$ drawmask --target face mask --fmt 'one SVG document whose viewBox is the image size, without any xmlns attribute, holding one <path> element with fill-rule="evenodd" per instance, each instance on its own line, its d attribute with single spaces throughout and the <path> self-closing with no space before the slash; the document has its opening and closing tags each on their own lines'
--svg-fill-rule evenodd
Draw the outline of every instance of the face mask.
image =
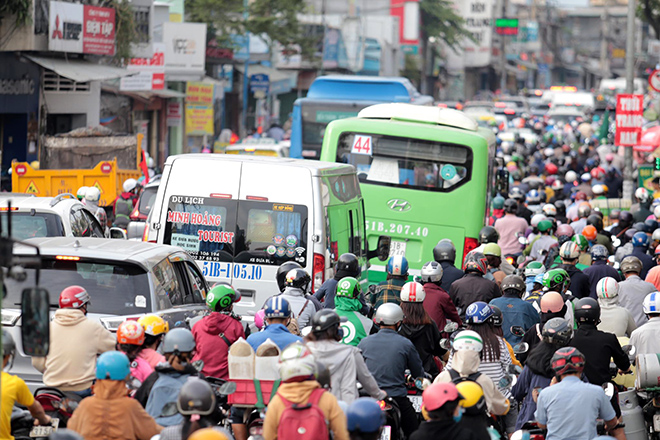
<svg viewBox="0 0 660 440">
<path fill-rule="evenodd" d="M 459 423 L 462 418 L 463 412 L 463 408 L 459 408 L 459 410 L 458 415 L 454 415 L 453 418 L 453 419 L 455 423 Z"/>
</svg>

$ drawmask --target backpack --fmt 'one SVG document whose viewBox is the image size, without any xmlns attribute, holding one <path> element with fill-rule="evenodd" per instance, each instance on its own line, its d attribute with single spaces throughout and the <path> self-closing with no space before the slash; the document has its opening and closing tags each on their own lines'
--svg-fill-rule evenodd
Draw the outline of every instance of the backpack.
<svg viewBox="0 0 660 440">
<path fill-rule="evenodd" d="M 480 377 L 482 373 L 478 372 L 478 371 L 469 375 L 464 377 L 459 374 L 456 370 L 452 369 L 447 369 L 450 375 L 452 383 L 457 384 L 466 381 L 472 381 L 476 383 L 478 378 Z"/>
<path fill-rule="evenodd" d="M 127 227 L 130 220 L 130 215 L 133 210 L 133 202 L 131 198 L 127 199 L 120 197 L 115 201 L 115 205 L 114 212 L 115 218 L 112 226 L 123 228 Z"/>
<path fill-rule="evenodd" d="M 312 392 L 306 405 L 302 405 L 288 401 L 279 393 L 277 393 L 285 406 L 280 418 L 278 428 L 278 438 L 284 440 L 290 440 L 329 439 L 328 423 L 323 412 L 318 406 L 321 396 L 327 391 L 321 388 L 317 388 Z"/>
</svg>

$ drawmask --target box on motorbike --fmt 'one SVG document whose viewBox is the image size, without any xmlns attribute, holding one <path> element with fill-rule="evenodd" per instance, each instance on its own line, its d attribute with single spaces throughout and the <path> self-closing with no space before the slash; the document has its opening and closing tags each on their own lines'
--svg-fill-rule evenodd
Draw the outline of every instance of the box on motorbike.
<svg viewBox="0 0 660 440">
<path fill-rule="evenodd" d="M 660 387 L 660 359 L 658 354 L 642 354 L 637 356 L 636 361 L 637 368 L 636 370 L 637 376 L 635 381 L 635 385 L 637 389 L 653 388 Z"/>
<path fill-rule="evenodd" d="M 250 345 L 244 338 L 240 338 L 230 346 L 228 357 L 228 361 L 229 379 L 253 379 L 255 370 L 255 355 L 254 351 Z"/>
<path fill-rule="evenodd" d="M 280 353 L 279 347 L 270 339 L 268 339 L 257 348 L 255 359 L 255 378 L 262 380 L 276 380 L 280 378 L 278 368 L 278 361 Z"/>
</svg>

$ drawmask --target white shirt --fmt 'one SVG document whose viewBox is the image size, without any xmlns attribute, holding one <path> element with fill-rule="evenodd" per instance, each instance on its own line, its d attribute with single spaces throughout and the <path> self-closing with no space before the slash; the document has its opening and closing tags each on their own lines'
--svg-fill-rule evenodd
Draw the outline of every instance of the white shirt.
<svg viewBox="0 0 660 440">
<path fill-rule="evenodd" d="M 660 353 L 660 316 L 652 318 L 646 323 L 632 332 L 629 343 L 635 347 L 637 354 L 655 354 Z"/>
</svg>

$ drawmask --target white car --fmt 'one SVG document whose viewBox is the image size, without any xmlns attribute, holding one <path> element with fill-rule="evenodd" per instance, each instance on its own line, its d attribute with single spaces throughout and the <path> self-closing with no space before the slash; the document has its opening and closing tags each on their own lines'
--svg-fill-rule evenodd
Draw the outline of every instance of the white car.
<svg viewBox="0 0 660 440">
<path fill-rule="evenodd" d="M 36 197 L 24 194 L 9 193 L 0 195 L 0 210 L 1 230 L 3 235 L 9 235 L 8 222 L 8 210 L 11 209 L 11 237 L 17 240 L 22 240 L 39 237 L 56 237 L 60 236 L 79 237 L 93 237 L 104 238 L 105 234 L 95 216 L 79 201 L 72 194 L 61 194 L 55 197 Z"/>
</svg>

